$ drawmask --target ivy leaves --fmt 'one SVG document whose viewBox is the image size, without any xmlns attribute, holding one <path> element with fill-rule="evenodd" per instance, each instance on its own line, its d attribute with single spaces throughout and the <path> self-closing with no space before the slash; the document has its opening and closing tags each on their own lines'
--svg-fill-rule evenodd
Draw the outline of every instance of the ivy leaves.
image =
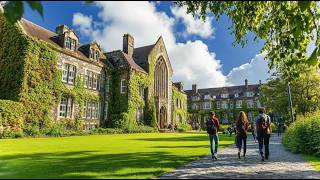
<svg viewBox="0 0 320 180">
<path fill-rule="evenodd" d="M 24 13 L 24 2 L 33 10 L 39 13 L 39 14 L 43 19 L 43 7 L 41 1 L 10 1 L 6 3 L 4 7 L 4 14 L 7 19 L 12 23 L 14 23 L 21 19 Z M 84 1 L 85 4 L 89 4 L 93 3 L 93 1 Z"/>
<path fill-rule="evenodd" d="M 299 64 L 307 64 L 311 66 L 315 66 L 319 63 L 320 29 L 319 31 L 320 21 L 320 7 L 318 3 L 313 1 L 287 1 L 283 2 L 279 1 L 266 1 L 244 2 L 230 1 L 226 2 L 216 1 L 189 1 L 175 2 L 176 6 L 187 6 L 187 12 L 193 14 L 200 13 L 203 20 L 209 15 L 214 15 L 218 20 L 221 14 L 225 14 L 231 19 L 232 25 L 228 28 L 235 38 L 234 44 L 246 45 L 249 32 L 253 32 L 255 36 L 254 40 L 262 39 L 266 41 L 260 52 L 266 52 L 266 57 L 269 61 L 269 69 L 275 68 L 279 71 L 283 73 L 285 78 L 289 81 L 299 77 L 300 72 L 298 68 Z M 310 57 L 307 54 L 307 46 L 315 39 L 316 48 Z"/>
</svg>

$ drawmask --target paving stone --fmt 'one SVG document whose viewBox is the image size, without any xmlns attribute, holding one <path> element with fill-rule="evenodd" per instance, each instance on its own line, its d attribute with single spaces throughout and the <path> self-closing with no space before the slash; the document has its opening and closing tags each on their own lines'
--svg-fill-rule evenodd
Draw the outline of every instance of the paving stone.
<svg viewBox="0 0 320 180">
<path fill-rule="evenodd" d="M 313 167 L 303 160 L 300 155 L 286 151 L 281 143 L 281 139 L 275 135 L 273 135 L 270 140 L 270 154 L 269 159 L 262 163 L 258 149 L 258 143 L 254 143 L 253 139 L 249 138 L 247 144 L 247 152 L 245 158 L 238 159 L 237 154 L 237 148 L 233 145 L 223 149 L 219 154 L 218 160 L 213 160 L 208 156 L 196 161 L 191 162 L 182 167 L 162 175 L 157 178 L 162 179 L 206 179 L 229 178 L 244 178 L 267 179 L 320 179 L 320 172 L 316 171 Z M 208 146 L 208 152 L 209 150 L 209 144 Z"/>
</svg>

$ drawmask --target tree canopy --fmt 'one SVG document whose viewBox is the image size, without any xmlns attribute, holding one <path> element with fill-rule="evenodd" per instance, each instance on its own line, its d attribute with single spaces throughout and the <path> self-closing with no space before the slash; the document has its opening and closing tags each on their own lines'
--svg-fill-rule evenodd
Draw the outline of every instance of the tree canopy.
<svg viewBox="0 0 320 180">
<path fill-rule="evenodd" d="M 239 1 L 176 1 L 175 4 L 179 6 L 187 6 L 187 13 L 191 13 L 198 16 L 204 20 L 209 16 L 213 15 L 218 20 L 225 13 L 232 21 L 232 25 L 228 28 L 235 37 L 234 44 L 246 45 L 249 32 L 253 32 L 255 40 L 264 38 L 265 42 L 261 52 L 266 52 L 267 54 L 265 58 L 270 60 L 268 64 L 270 69 L 275 68 L 284 73 L 284 77 L 290 81 L 296 78 L 300 75 L 299 64 L 307 64 L 310 66 L 315 66 L 319 64 L 320 49 L 319 51 L 320 37 L 319 26 L 320 12 L 319 3 L 315 1 Z M 307 51 L 307 47 L 311 40 L 315 40 L 316 47 L 308 58 Z"/>
</svg>

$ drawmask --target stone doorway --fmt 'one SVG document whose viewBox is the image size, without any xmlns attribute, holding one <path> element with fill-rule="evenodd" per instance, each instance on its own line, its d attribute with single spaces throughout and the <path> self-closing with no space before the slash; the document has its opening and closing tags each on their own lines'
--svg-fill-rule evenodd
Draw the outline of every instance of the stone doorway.
<svg viewBox="0 0 320 180">
<path fill-rule="evenodd" d="M 167 125 L 167 110 L 165 106 L 162 106 L 160 110 L 160 117 L 159 121 L 160 129 L 165 129 Z"/>
</svg>

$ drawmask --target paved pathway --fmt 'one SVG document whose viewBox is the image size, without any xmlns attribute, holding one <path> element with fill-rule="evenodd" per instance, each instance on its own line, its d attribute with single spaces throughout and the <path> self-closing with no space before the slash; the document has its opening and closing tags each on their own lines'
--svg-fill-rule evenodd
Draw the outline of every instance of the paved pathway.
<svg viewBox="0 0 320 180">
<path fill-rule="evenodd" d="M 318 172 L 300 157 L 299 155 L 291 153 L 285 150 L 278 137 L 274 134 L 270 140 L 270 155 L 269 160 L 262 162 L 258 152 L 258 144 L 253 142 L 253 140 L 249 138 L 247 144 L 247 154 L 245 159 L 241 158 L 240 161 L 237 156 L 237 150 L 234 145 L 223 149 L 218 156 L 219 159 L 213 161 L 209 156 L 199 160 L 190 163 L 169 173 L 164 174 L 157 178 L 164 179 L 170 178 L 171 179 L 201 179 L 232 178 L 252 178 L 275 179 L 282 179 L 286 178 L 290 179 L 311 178 L 315 178 L 320 179 L 320 173 Z"/>
</svg>

